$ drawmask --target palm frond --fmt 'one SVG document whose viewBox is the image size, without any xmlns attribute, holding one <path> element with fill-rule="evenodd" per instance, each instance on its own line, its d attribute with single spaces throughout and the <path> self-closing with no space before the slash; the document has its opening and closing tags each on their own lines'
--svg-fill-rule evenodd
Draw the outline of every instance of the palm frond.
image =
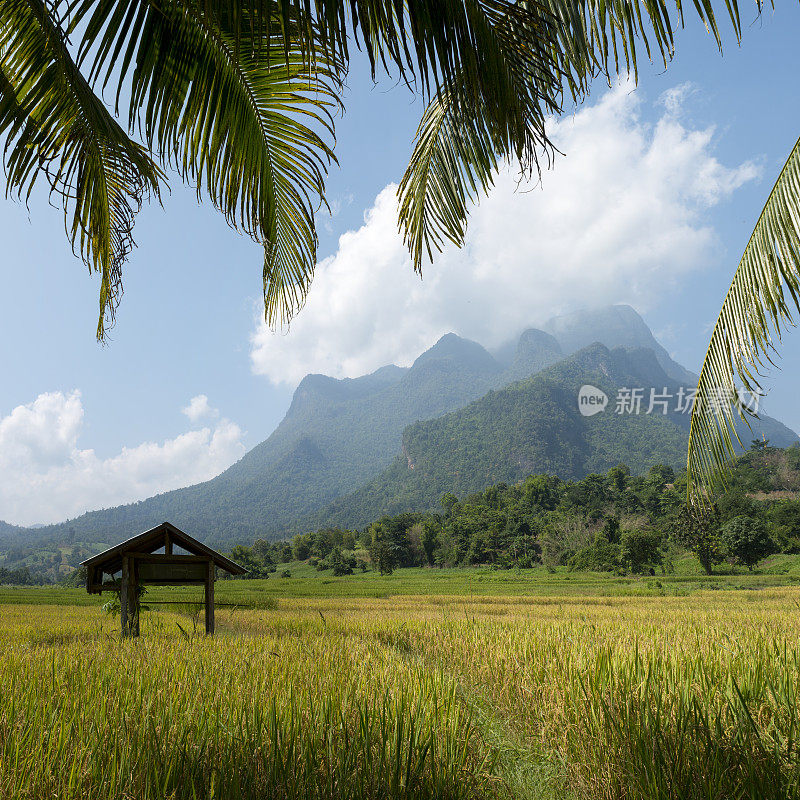
<svg viewBox="0 0 800 800">
<path fill-rule="evenodd" d="M 270 324 L 287 323 L 304 301 L 316 261 L 315 211 L 324 201 L 324 181 L 328 164 L 334 160 L 332 114 L 337 102 L 336 65 L 317 60 L 310 71 L 300 49 L 285 50 L 280 33 L 274 35 L 275 41 L 262 46 L 249 40 L 246 12 L 237 38 L 229 29 L 226 19 L 207 14 L 205 4 L 188 0 L 165 0 L 157 5 L 140 0 L 134 13 L 113 0 L 86 0 L 77 15 L 90 10 L 82 53 L 94 52 L 93 76 L 114 70 L 124 80 L 131 70 L 130 120 L 141 129 L 144 141 L 198 190 L 198 197 L 208 196 L 232 226 L 264 245 L 264 290 L 266 318 Z"/>
<path fill-rule="evenodd" d="M 120 267 L 132 244 L 130 233 L 134 213 L 147 191 L 157 191 L 160 175 L 145 151 L 128 138 L 90 88 L 116 84 L 116 113 L 123 93 L 130 93 L 128 123 L 157 158 L 174 167 L 224 214 L 230 224 L 264 245 L 264 310 L 269 323 L 287 322 L 303 303 L 314 272 L 317 241 L 313 215 L 324 202 L 324 180 L 333 156 L 333 118 L 353 44 L 367 52 L 374 77 L 379 67 L 399 74 L 431 103 L 423 118 L 411 163 L 401 185 L 401 225 L 417 266 L 447 239 L 463 242 L 469 203 L 490 186 L 500 160 L 513 158 L 529 173 L 554 152 L 544 127 L 547 115 L 562 112 L 565 97 L 582 100 L 593 77 L 636 69 L 638 47 L 666 62 L 673 52 L 673 14 L 682 23 L 682 3 L 670 0 L 270 0 L 2 0 L 0 127 L 14 133 L 6 164 L 12 166 L 11 186 L 22 193 L 40 173 L 48 174 L 74 212 L 68 232 L 89 263 L 103 273 L 101 307 L 112 319 L 121 288 Z M 711 0 L 694 0 L 697 14 L 720 42 Z M 737 0 L 725 0 L 738 39 L 741 29 Z M 65 36 L 79 35 L 77 66 L 70 57 Z M 54 18 L 59 8 L 70 10 L 67 19 Z"/>
<path fill-rule="evenodd" d="M 445 237 L 460 247 L 466 235 L 468 204 L 476 199 L 480 191 L 487 192 L 493 183 L 497 163 L 495 142 L 481 117 L 459 118 L 450 111 L 451 93 L 442 90 L 427 107 L 417 132 L 414 152 L 398 188 L 399 206 L 399 224 L 412 257 L 414 269 L 421 274 L 424 253 L 433 260 L 433 249 L 441 251 Z"/>
<path fill-rule="evenodd" d="M 761 369 L 772 363 L 784 327 L 795 324 L 793 314 L 800 310 L 800 139 L 795 145 L 769 196 L 737 268 L 713 331 L 703 363 L 692 412 L 687 464 L 689 502 L 700 507 L 706 505 L 711 494 L 725 484 L 725 474 L 736 455 L 737 443 L 736 420 L 754 416 L 747 402 L 742 402 L 736 387 L 737 378 L 748 393 L 761 393 L 760 379 Z"/>
<path fill-rule="evenodd" d="M 549 163 L 554 150 L 546 131 L 546 117 L 562 112 L 565 96 L 577 103 L 584 98 L 593 79 L 602 74 L 609 82 L 614 74 L 637 73 L 637 46 L 644 48 L 648 58 L 658 57 L 665 66 L 673 53 L 675 24 L 670 18 L 671 11 L 682 24 L 682 5 L 676 2 L 674 10 L 668 0 L 614 0 L 545 0 L 523 3 L 524 15 L 492 0 L 467 0 L 465 6 L 478 49 L 455 51 L 463 59 L 430 101 L 417 132 L 414 150 L 399 187 L 399 226 L 418 272 L 425 254 L 430 260 L 446 239 L 460 247 L 466 233 L 468 206 L 490 188 L 500 161 L 516 159 L 524 176 L 538 170 L 541 157 Z M 695 9 L 720 46 L 720 34 L 710 0 L 696 0 Z M 737 40 L 742 32 L 737 4 L 734 0 L 727 6 Z"/>
<path fill-rule="evenodd" d="M 102 340 L 113 321 L 122 290 L 122 266 L 134 245 L 132 234 L 134 217 L 145 197 L 158 192 L 162 174 L 143 148 L 128 137 L 81 75 L 68 50 L 60 20 L 53 19 L 54 9 L 40 0 L 4 0 L 0 5 L 0 73 L 4 76 L 0 88 L 0 133 L 6 140 L 4 159 L 7 175 L 7 192 L 28 199 L 39 179 L 45 177 L 52 193 L 63 205 L 68 237 L 91 271 L 101 273 L 100 308 L 97 336 Z"/>
</svg>

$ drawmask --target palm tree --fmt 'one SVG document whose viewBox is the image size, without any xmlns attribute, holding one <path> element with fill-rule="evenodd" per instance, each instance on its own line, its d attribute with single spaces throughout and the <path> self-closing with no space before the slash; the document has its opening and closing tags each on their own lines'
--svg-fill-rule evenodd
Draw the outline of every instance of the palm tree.
<svg viewBox="0 0 800 800">
<path fill-rule="evenodd" d="M 410 162 L 399 188 L 399 223 L 416 269 L 448 240 L 463 243 L 469 203 L 490 187 L 499 164 L 512 159 L 529 175 L 555 154 L 545 128 L 545 118 L 584 98 L 593 79 L 636 70 L 638 48 L 666 63 L 672 57 L 674 26 L 683 23 L 681 0 L 615 0 L 268 0 L 0 0 L 0 135 L 4 136 L 7 192 L 27 200 L 42 179 L 64 210 L 68 238 L 91 272 L 100 273 L 99 340 L 105 338 L 122 294 L 122 268 L 131 250 L 134 216 L 146 198 L 158 199 L 171 170 L 214 204 L 232 226 L 264 245 L 263 280 L 266 319 L 272 325 L 287 322 L 304 302 L 316 261 L 315 213 L 325 202 L 325 175 L 334 158 L 334 122 L 353 46 L 365 50 L 375 78 L 380 70 L 400 77 L 427 101 Z M 694 0 L 697 13 L 719 43 L 719 33 L 710 0 Z M 726 3 L 738 41 L 741 28 L 735 0 Z M 101 97 L 113 98 L 113 109 Z"/>
<path fill-rule="evenodd" d="M 798 140 L 773 187 L 746 247 L 722 306 L 703 363 L 692 413 L 687 465 L 689 503 L 701 516 L 707 509 L 714 492 L 725 486 L 726 474 L 741 445 L 735 426 L 737 419 L 747 420 L 756 410 L 737 389 L 736 382 L 740 380 L 746 394 L 757 396 L 762 390 L 759 380 L 762 368 L 773 362 L 784 327 L 795 324 L 793 314 L 800 311 L 800 144 Z"/>
</svg>

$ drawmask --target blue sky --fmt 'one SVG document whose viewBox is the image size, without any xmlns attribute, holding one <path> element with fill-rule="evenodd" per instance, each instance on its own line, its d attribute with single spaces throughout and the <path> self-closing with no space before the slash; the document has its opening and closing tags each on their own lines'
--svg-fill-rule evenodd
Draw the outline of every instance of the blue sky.
<svg viewBox="0 0 800 800">
<path fill-rule="evenodd" d="M 427 269 L 424 283 L 414 282 L 392 236 L 391 188 L 406 166 L 421 107 L 404 87 L 385 80 L 373 87 L 362 60 L 353 65 L 344 118 L 337 125 L 338 168 L 333 166 L 327 187 L 336 216 L 320 218 L 320 288 L 289 333 L 272 336 L 258 329 L 261 271 L 260 248 L 229 229 L 219 215 L 173 177 L 163 208 L 152 204 L 139 213 L 134 235 L 138 245 L 125 269 L 125 295 L 107 347 L 94 342 L 97 284 L 72 254 L 64 236 L 62 213 L 37 196 L 29 207 L 3 199 L 0 220 L 2 249 L 0 425 L 0 519 L 22 523 L 49 521 L 209 477 L 266 437 L 285 414 L 297 377 L 310 370 L 355 375 L 391 360 L 404 362 L 450 329 L 488 344 L 553 312 L 587 304 L 588 296 L 607 302 L 632 302 L 678 361 L 696 371 L 729 280 L 774 178 L 800 132 L 795 76 L 800 73 L 800 7 L 784 3 L 746 27 L 740 49 L 724 25 L 724 56 L 689 11 L 687 30 L 679 33 L 676 58 L 667 70 L 640 63 L 640 85 L 609 91 L 599 83 L 583 109 L 557 123 L 567 152 L 538 189 L 514 195 L 505 175 L 494 197 L 480 205 L 466 253 L 450 252 Z M 800 336 L 789 334 L 766 406 L 769 412 L 799 430 Z M 549 223 L 562 207 L 583 233 L 575 243 Z M 630 148 L 631 180 L 619 175 L 626 148 Z M 496 265 L 491 259 L 498 248 L 509 250 Z M 513 278 L 531 294 L 515 291 Z"/>
</svg>

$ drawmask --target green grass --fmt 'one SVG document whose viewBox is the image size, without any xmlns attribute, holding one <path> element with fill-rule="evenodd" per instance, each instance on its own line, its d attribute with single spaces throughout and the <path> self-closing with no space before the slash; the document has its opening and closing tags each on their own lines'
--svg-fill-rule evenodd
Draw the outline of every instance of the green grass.
<svg viewBox="0 0 800 800">
<path fill-rule="evenodd" d="M 318 571 L 304 561 L 280 565 L 278 572 L 264 580 L 221 580 L 217 582 L 216 599 L 221 606 L 266 607 L 279 598 L 375 598 L 410 595 L 508 596 L 571 595 L 607 596 L 681 594 L 710 589 L 755 589 L 793 585 L 800 582 L 800 555 L 771 555 L 756 572 L 721 566 L 713 576 L 704 575 L 693 555 L 684 555 L 674 560 L 674 572 L 653 576 L 612 576 L 606 573 L 578 573 L 559 568 L 554 574 L 542 567 L 523 570 L 497 570 L 486 568 L 429 569 L 425 568 L 399 569 L 391 575 L 381 576 L 373 571 L 334 578 L 331 571 Z M 0 586 L 0 603 L 102 605 L 110 595 L 90 596 L 84 590 L 59 587 L 18 587 Z M 202 589 L 190 587 L 159 587 L 148 591 L 145 601 L 156 604 L 202 602 Z M 284 568 L 292 574 L 289 578 L 279 577 Z"/>
</svg>

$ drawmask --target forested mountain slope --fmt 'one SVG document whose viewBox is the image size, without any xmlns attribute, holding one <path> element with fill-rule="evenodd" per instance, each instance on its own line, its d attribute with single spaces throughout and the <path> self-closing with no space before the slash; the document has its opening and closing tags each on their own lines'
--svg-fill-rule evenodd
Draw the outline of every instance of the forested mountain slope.
<svg viewBox="0 0 800 800">
<path fill-rule="evenodd" d="M 31 542 L 54 539 L 109 544 L 167 519 L 215 545 L 281 537 L 329 515 L 371 520 L 377 512 L 370 504 L 401 506 L 410 497 L 415 507 L 429 503 L 440 490 L 465 491 L 537 470 L 575 478 L 604 464 L 625 461 L 635 470 L 655 461 L 681 462 L 686 432 L 677 433 L 689 416 L 670 423 L 643 421 L 629 427 L 605 411 L 603 421 L 578 419 L 575 385 L 581 368 L 603 372 L 601 364 L 585 365 L 586 353 L 563 360 L 581 346 L 599 341 L 607 347 L 640 348 L 603 356 L 618 381 L 605 376 L 612 390 L 635 378 L 645 386 L 695 382 L 697 378 L 672 360 L 637 313 L 627 305 L 614 307 L 560 317 L 545 324 L 546 330 L 530 329 L 492 354 L 476 343 L 448 333 L 406 369 L 391 364 L 363 377 L 339 380 L 322 375 L 307 375 L 298 386 L 286 416 L 270 436 L 222 474 L 209 481 L 132 504 L 89 513 L 63 524 L 30 530 L 7 526 L 7 537 Z M 517 383 L 549 367 L 548 383 L 540 383 L 529 398 Z M 797 437 L 781 425 L 774 432 L 775 445 L 789 444 Z M 393 463 L 403 448 L 407 457 Z"/>
<path fill-rule="evenodd" d="M 551 342 L 540 355 L 534 342 L 523 341 L 511 366 L 504 368 L 479 344 L 448 333 L 406 369 L 390 365 L 360 378 L 339 380 L 322 375 L 307 375 L 299 384 L 287 414 L 273 434 L 218 477 L 202 484 L 159 495 L 141 502 L 90 513 L 58 526 L 50 526 L 31 532 L 32 538 L 43 539 L 66 534 L 70 528 L 79 541 L 111 542 L 167 519 L 212 542 L 247 541 L 256 536 L 278 537 L 300 517 L 365 483 L 389 464 L 400 449 L 403 429 L 411 422 L 431 418 L 460 407 L 486 393 L 490 388 L 508 383 L 511 370 L 533 369 L 554 359 Z"/>
<path fill-rule="evenodd" d="M 497 482 L 515 483 L 532 473 L 547 473 L 571 480 L 624 463 L 637 475 L 659 463 L 681 468 L 685 462 L 690 414 L 680 410 L 691 387 L 679 383 L 666 374 L 652 349 L 610 349 L 595 343 L 533 377 L 490 393 L 463 408 L 436 419 L 411 425 L 403 433 L 403 454 L 365 487 L 338 500 L 304 521 L 307 529 L 328 525 L 356 528 L 385 513 L 432 510 L 446 491 L 462 497 Z M 742 440 L 765 437 L 775 446 L 786 447 L 797 441 L 796 433 L 768 416 L 754 422 L 752 431 L 742 428 Z M 578 390 L 587 383 L 602 390 L 609 398 L 605 410 L 592 416 L 581 416 L 578 407 Z M 639 414 L 624 404 L 617 413 L 617 398 L 627 398 L 626 389 L 642 389 Z M 660 402 L 648 413 L 651 388 L 666 401 L 666 415 Z"/>
<path fill-rule="evenodd" d="M 28 529 L 6 523 L 0 520 L 0 546 L 7 546 L 15 542 L 20 541 L 25 539 L 29 533 Z"/>
</svg>

